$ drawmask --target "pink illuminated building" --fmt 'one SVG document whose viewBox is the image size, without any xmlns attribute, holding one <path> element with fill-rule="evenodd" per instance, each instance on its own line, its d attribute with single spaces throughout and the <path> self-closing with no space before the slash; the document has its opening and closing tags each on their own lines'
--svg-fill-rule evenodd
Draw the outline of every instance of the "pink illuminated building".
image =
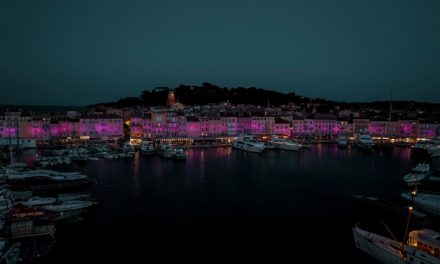
<svg viewBox="0 0 440 264">
<path fill-rule="evenodd" d="M 228 116 L 226 117 L 222 117 L 222 118 L 226 124 L 226 135 L 230 136 L 234 136 L 237 135 L 238 129 L 238 118 L 234 116 Z"/>
<path fill-rule="evenodd" d="M 50 138 L 50 120 L 48 120 L 44 118 L 33 118 L 31 123 L 32 137 L 32 138 L 42 140 L 49 140 Z"/>
<path fill-rule="evenodd" d="M 120 117 L 112 115 L 90 115 L 81 117 L 79 121 L 79 136 L 86 138 L 91 138 L 107 140 L 108 139 L 116 139 L 124 137 L 123 123 L 123 119 Z"/>
<path fill-rule="evenodd" d="M 166 112 L 154 112 L 152 113 L 151 114 L 151 126 L 152 136 L 155 137 L 166 137 L 171 136 L 169 133 L 168 129 L 167 114 Z"/>
<path fill-rule="evenodd" d="M 130 138 L 133 139 L 141 139 L 143 136 L 142 125 L 144 118 L 143 119 L 141 115 L 132 115 L 130 118 Z"/>
<path fill-rule="evenodd" d="M 370 119 L 360 118 L 358 119 L 354 119 L 353 122 L 353 129 L 355 133 L 363 132 L 367 132 L 370 124 Z"/>
<path fill-rule="evenodd" d="M 187 120 L 186 116 L 182 114 L 178 114 L 176 117 L 176 121 L 177 125 L 176 134 L 177 137 L 186 137 L 187 135 Z"/>
<path fill-rule="evenodd" d="M 59 120 L 53 120 L 50 124 L 50 138 L 67 138 L 78 137 L 80 133 L 80 123 L 78 119 L 61 119 Z"/>
<path fill-rule="evenodd" d="M 142 120 L 141 122 L 141 126 L 142 138 L 150 138 L 153 136 L 153 132 L 152 119 L 151 114 L 146 114 Z"/>
<path fill-rule="evenodd" d="M 187 116 L 186 119 L 186 128 L 187 136 L 191 138 L 196 138 L 201 137 L 201 134 L 200 121 L 197 117 L 193 116 Z"/>
<path fill-rule="evenodd" d="M 238 116 L 237 119 L 237 134 L 247 134 L 251 133 L 251 120 L 252 120 L 250 116 Z"/>
<path fill-rule="evenodd" d="M 399 132 L 398 136 L 401 137 L 406 137 L 413 138 L 418 137 L 418 121 L 412 120 L 399 120 L 398 123 Z"/>
<path fill-rule="evenodd" d="M 288 121 L 280 118 L 276 118 L 273 127 L 273 134 L 280 135 L 284 135 L 291 136 L 291 122 Z"/>
<path fill-rule="evenodd" d="M 423 138 L 431 139 L 435 138 L 438 134 L 439 125 L 435 124 L 429 124 L 419 123 L 418 126 L 418 137 Z"/>
<path fill-rule="evenodd" d="M 218 136 L 223 136 L 227 134 L 227 126 L 226 119 L 219 116 L 215 116 L 211 117 L 201 117 L 199 118 L 200 122 L 201 136 L 213 137 Z"/>
<path fill-rule="evenodd" d="M 304 119 L 293 119 L 292 122 L 292 135 L 304 135 L 305 133 L 305 129 L 304 125 L 305 125 Z"/>
<path fill-rule="evenodd" d="M 398 135 L 397 124 L 397 122 L 391 121 L 371 121 L 368 125 L 368 131 L 371 136 L 378 137 L 393 137 Z"/>
<path fill-rule="evenodd" d="M 257 135 L 261 135 L 266 134 L 268 135 L 273 134 L 273 130 L 275 122 L 275 118 L 272 116 L 258 116 L 256 117 L 251 117 L 251 127 L 250 134 Z"/>
<path fill-rule="evenodd" d="M 347 134 L 352 131 L 352 125 L 345 121 L 341 121 L 328 119 L 306 119 L 300 120 L 295 118 L 292 122 L 292 135 L 332 135 Z"/>
</svg>

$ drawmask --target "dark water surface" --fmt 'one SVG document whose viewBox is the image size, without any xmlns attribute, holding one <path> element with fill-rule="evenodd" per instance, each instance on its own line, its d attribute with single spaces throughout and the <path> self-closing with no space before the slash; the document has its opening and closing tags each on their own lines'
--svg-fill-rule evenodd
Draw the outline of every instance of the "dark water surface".
<svg viewBox="0 0 440 264">
<path fill-rule="evenodd" d="M 228 148 L 190 149 L 187 161 L 164 160 L 158 157 L 142 157 L 137 153 L 134 159 L 89 161 L 85 166 L 72 166 L 72 170 L 80 170 L 99 181 L 91 190 L 99 204 L 81 223 L 58 227 L 57 242 L 42 263 L 106 262 L 122 258 L 123 263 L 155 263 L 168 261 L 208 263 L 214 262 L 259 261 L 302 263 L 298 259 L 303 257 L 314 263 L 370 263 L 374 261 L 354 248 L 351 227 L 357 222 L 375 221 L 379 218 L 373 215 L 368 219 L 364 219 L 355 214 L 351 194 L 365 194 L 399 201 L 400 193 L 405 189 L 402 178 L 420 159 L 411 154 L 410 148 L 395 148 L 393 155 L 376 152 L 372 154 L 362 153 L 355 149 L 340 150 L 334 145 L 321 144 L 300 153 L 268 151 L 261 155 L 242 152 Z"/>
</svg>

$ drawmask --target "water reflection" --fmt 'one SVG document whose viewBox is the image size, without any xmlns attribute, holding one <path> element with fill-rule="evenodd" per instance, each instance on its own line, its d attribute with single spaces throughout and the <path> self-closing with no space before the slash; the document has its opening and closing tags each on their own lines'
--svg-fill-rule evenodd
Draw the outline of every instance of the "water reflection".
<svg viewBox="0 0 440 264">
<path fill-rule="evenodd" d="M 187 244 L 191 246 L 205 244 L 220 248 L 222 242 L 235 245 L 263 245 L 269 253 L 275 253 L 268 248 L 280 246 L 286 237 L 320 237 L 321 242 L 332 255 L 317 256 L 318 262 L 336 262 L 337 258 L 344 257 L 354 247 L 350 229 L 352 222 L 350 194 L 362 194 L 387 198 L 399 198 L 402 191 L 402 177 L 418 158 L 412 155 L 409 148 L 396 148 L 392 156 L 382 155 L 378 150 L 371 154 L 365 154 L 355 149 L 338 149 L 336 145 L 317 144 L 298 153 L 267 150 L 262 155 L 235 150 L 230 148 L 189 149 L 186 161 L 166 160 L 156 156 L 136 156 L 132 159 L 102 160 L 75 167 L 71 165 L 69 169 L 78 170 L 99 180 L 93 188 L 100 206 L 95 219 L 91 219 L 93 228 L 77 231 L 65 240 L 60 242 L 52 253 L 59 260 L 71 255 L 84 259 L 88 244 L 83 242 L 85 237 L 94 241 L 105 249 L 111 247 L 115 240 L 136 243 L 128 234 L 142 236 L 150 242 L 161 241 L 170 250 L 175 250 L 174 245 Z M 305 251 L 308 247 L 307 243 L 303 245 L 296 245 L 298 250 Z M 94 254 L 105 255 L 107 250 L 95 249 Z M 113 240 L 108 239 L 102 234 L 111 234 Z M 341 253 L 340 247 L 349 249 Z M 153 253 L 159 245 L 150 249 Z M 357 261 L 346 261 L 353 264 Z M 334 243 L 335 236 L 339 240 Z"/>
<path fill-rule="evenodd" d="M 133 194 L 136 196 L 133 198 L 138 198 L 139 196 L 141 187 L 140 182 L 139 164 L 140 162 L 140 152 L 136 152 L 133 158 L 134 162 L 133 163 Z"/>
</svg>

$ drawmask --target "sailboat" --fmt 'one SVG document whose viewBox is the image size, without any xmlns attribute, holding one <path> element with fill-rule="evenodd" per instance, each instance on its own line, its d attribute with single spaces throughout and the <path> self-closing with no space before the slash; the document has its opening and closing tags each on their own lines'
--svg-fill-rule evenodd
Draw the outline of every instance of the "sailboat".
<svg viewBox="0 0 440 264">
<path fill-rule="evenodd" d="M 407 241 L 404 243 L 364 230 L 357 225 L 352 228 L 355 244 L 357 248 L 383 263 L 403 264 L 414 263 L 436 264 L 440 263 L 440 233 L 427 229 L 415 230 L 410 232 Z"/>
<path fill-rule="evenodd" d="M 403 241 L 398 241 L 388 228 L 385 224 L 385 226 L 393 238 L 389 238 L 363 229 L 357 223 L 352 229 L 355 245 L 359 249 L 372 257 L 383 263 L 394 264 L 440 264 L 440 233 L 429 229 L 424 229 L 414 230 L 408 233 L 409 226 L 411 215 L 413 215 L 413 206 L 408 206 L 408 215 L 404 237 Z"/>
</svg>

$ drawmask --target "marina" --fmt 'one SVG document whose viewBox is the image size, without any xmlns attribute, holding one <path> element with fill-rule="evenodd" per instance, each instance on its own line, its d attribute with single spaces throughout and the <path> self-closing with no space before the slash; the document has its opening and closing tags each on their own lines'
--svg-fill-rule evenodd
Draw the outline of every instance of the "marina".
<svg viewBox="0 0 440 264">
<path fill-rule="evenodd" d="M 149 1 L 3 1 L 0 10 L 1 39 L 0 50 L 0 264 L 162 263 L 181 262 L 209 264 L 213 262 L 229 263 L 440 264 L 440 15 L 440 0 L 411 1 L 391 0 L 384 1 L 304 0 L 274 1 Z"/>
<path fill-rule="evenodd" d="M 33 174 L 50 173 L 60 169 L 59 175 L 76 179 L 80 175 L 89 175 L 94 184 L 89 187 L 94 201 L 81 203 L 81 199 L 89 199 L 90 195 L 72 192 L 68 194 L 37 196 L 39 190 L 34 190 L 33 198 L 21 201 L 37 211 L 26 212 L 39 215 L 39 210 L 47 211 L 40 218 L 52 213 L 71 208 L 71 212 L 51 217 L 54 223 L 64 223 L 67 218 L 74 217 L 80 221 L 72 225 L 61 225 L 61 231 L 56 233 L 56 242 L 42 259 L 43 263 L 55 263 L 61 259 L 75 262 L 86 256 L 94 243 L 114 251 L 131 248 L 139 249 L 144 245 L 150 245 L 152 256 L 159 257 L 166 250 L 186 251 L 193 247 L 200 248 L 198 258 L 213 253 L 226 242 L 228 251 L 225 256 L 238 253 L 242 257 L 252 249 L 265 250 L 264 258 L 277 251 L 280 257 L 287 257 L 286 253 L 279 253 L 277 249 L 295 245 L 300 251 L 311 252 L 308 248 L 291 241 L 286 244 L 287 236 L 304 236 L 308 234 L 323 234 L 327 237 L 339 236 L 339 244 L 351 249 L 343 254 L 336 253 L 336 247 L 328 246 L 320 261 L 332 261 L 336 263 L 372 263 L 354 245 L 351 227 L 356 223 L 376 228 L 381 225 L 380 219 L 386 219 L 387 223 L 404 222 L 407 200 L 398 197 L 410 186 L 405 186 L 404 176 L 420 163 L 426 162 L 426 154 L 415 153 L 411 147 L 395 147 L 391 154 L 378 149 L 367 152 L 351 146 L 340 148 L 336 142 L 328 144 L 317 143 L 298 151 L 269 148 L 257 153 L 233 147 L 190 148 L 185 150 L 185 162 L 167 158 L 151 149 L 143 155 L 139 147 L 132 157 L 117 159 L 100 158 L 82 163 L 63 164 L 35 170 Z M 436 227 L 437 218 L 423 207 L 415 205 L 421 209 L 413 212 L 411 227 Z M 112 236 L 126 241 L 126 245 L 113 245 L 108 234 L 110 229 Z M 93 258 L 106 259 L 105 252 L 95 247 Z M 37 151 L 21 154 L 17 159 L 27 160 L 26 155 L 40 156 Z M 421 181 L 417 186 L 421 195 L 428 181 Z M 438 167 L 437 158 L 429 162 L 432 172 Z M 88 206 L 96 207 L 92 215 L 81 209 Z M 233 249 L 241 243 L 247 244 L 238 252 Z M 353 204 L 353 197 L 362 203 L 368 207 Z M 17 197 L 24 196 L 23 190 L 15 190 Z M 249 137 L 250 142 L 257 142 L 255 138 Z M 399 230 L 399 224 L 390 228 Z M 96 153 L 90 149 L 84 153 Z M 134 231 L 138 236 L 131 236 Z"/>
</svg>

